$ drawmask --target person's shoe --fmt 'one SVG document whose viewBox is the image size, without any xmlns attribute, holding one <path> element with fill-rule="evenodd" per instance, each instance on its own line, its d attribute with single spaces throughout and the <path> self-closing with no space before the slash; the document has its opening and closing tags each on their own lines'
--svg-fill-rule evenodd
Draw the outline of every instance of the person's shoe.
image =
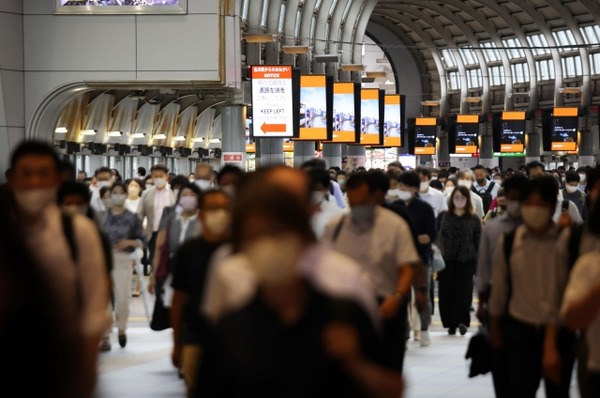
<svg viewBox="0 0 600 398">
<path fill-rule="evenodd" d="M 456 329 L 455 327 L 452 327 L 448 328 L 448 334 L 451 335 L 455 335 L 456 333 Z"/>
<path fill-rule="evenodd" d="M 127 338 L 126 334 L 123 333 L 118 335 L 118 339 L 120 347 L 124 348 L 125 347 L 127 342 Z"/>
<path fill-rule="evenodd" d="M 462 324 L 459 324 L 459 331 L 461 335 L 465 335 L 468 329 L 466 325 Z"/>
<path fill-rule="evenodd" d="M 473 305 L 471 305 L 470 308 L 470 312 L 474 312 L 475 310 Z"/>
<path fill-rule="evenodd" d="M 414 330 L 413 333 L 413 337 L 414 341 L 420 341 L 421 337 L 420 335 L 420 331 L 418 330 Z"/>
<path fill-rule="evenodd" d="M 102 340 L 99 346 L 99 351 L 102 352 L 106 352 L 111 350 L 111 343 L 107 340 Z"/>
<path fill-rule="evenodd" d="M 136 290 L 138 291 L 133 291 L 132 293 L 132 297 L 139 297 L 141 294 L 141 290 Z"/>
<path fill-rule="evenodd" d="M 421 331 L 421 335 L 420 344 L 421 347 L 426 347 L 430 345 L 430 336 L 429 331 Z"/>
</svg>

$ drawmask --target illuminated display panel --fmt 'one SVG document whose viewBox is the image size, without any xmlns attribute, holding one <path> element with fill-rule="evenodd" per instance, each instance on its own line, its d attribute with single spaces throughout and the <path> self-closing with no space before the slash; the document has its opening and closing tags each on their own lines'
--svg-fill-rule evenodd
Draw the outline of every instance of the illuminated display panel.
<svg viewBox="0 0 600 398">
<path fill-rule="evenodd" d="M 385 95 L 384 116 L 384 147 L 398 147 L 402 146 L 402 135 L 403 131 L 402 120 L 402 112 L 401 95 Z"/>
<path fill-rule="evenodd" d="M 252 101 L 253 135 L 257 138 L 292 138 L 294 135 L 294 107 L 292 83 L 293 77 L 292 70 L 292 66 L 281 65 L 273 66 L 262 65 L 258 66 L 252 66 L 251 74 L 252 78 Z"/>
<path fill-rule="evenodd" d="M 432 155 L 436 153 L 437 126 L 436 118 L 417 118 L 415 122 L 414 135 L 414 155 Z"/>
<path fill-rule="evenodd" d="M 455 154 L 476 154 L 478 150 L 479 115 L 458 115 L 457 118 L 456 129 L 456 133 L 455 137 L 456 141 Z"/>
<path fill-rule="evenodd" d="M 503 112 L 500 133 L 500 153 L 511 153 L 524 152 L 525 142 L 525 112 Z"/>
<path fill-rule="evenodd" d="M 319 141 L 328 139 L 327 123 L 329 117 L 327 103 L 327 84 L 325 75 L 305 75 L 300 77 L 300 124 L 298 140 L 310 140 Z"/>
<path fill-rule="evenodd" d="M 337 82 L 334 85 L 333 112 L 333 134 L 331 143 L 355 143 L 357 139 L 356 112 L 355 83 Z"/>
<path fill-rule="evenodd" d="M 361 89 L 361 125 L 360 144 L 365 145 L 379 145 L 383 144 L 381 131 L 380 108 L 380 93 L 379 89 Z"/>
</svg>

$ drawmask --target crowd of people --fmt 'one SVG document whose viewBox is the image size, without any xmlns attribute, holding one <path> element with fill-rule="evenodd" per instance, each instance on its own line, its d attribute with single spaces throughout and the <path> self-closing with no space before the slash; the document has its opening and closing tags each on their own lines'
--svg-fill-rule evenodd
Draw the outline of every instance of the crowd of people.
<svg viewBox="0 0 600 398">
<path fill-rule="evenodd" d="M 600 168 L 558 169 L 548 173 L 541 162 L 529 163 L 519 170 L 435 168 L 406 169 L 396 161 L 383 170 L 341 170 L 315 158 L 297 167 L 271 166 L 248 172 L 227 164 L 217 171 L 200 162 L 192 176 L 174 175 L 162 164 L 138 170 L 136 176 L 125 180 L 117 170 L 101 167 L 90 177 L 62 161 L 50 145 L 28 140 L 13 151 L 7 182 L 0 191 L 0 368 L 8 383 L 19 380 L 17 373 L 35 366 L 42 382 L 16 385 L 22 394 L 55 397 L 92 397 L 96 385 L 98 353 L 112 350 L 113 332 L 121 348 L 126 348 L 130 301 L 146 286 L 155 299 L 150 327 L 154 330 L 173 328 L 171 362 L 184 380 L 188 397 L 401 397 L 404 389 L 403 372 L 407 340 L 414 339 L 425 349 L 431 345 L 430 329 L 436 290 L 442 324 L 449 335 L 465 335 L 471 326 L 473 312 L 488 331 L 494 390 L 497 397 L 534 397 L 542 379 L 548 397 L 568 397 L 574 368 L 582 398 L 600 395 L 600 248 Z M 480 300 L 474 309 L 474 290 Z"/>
</svg>

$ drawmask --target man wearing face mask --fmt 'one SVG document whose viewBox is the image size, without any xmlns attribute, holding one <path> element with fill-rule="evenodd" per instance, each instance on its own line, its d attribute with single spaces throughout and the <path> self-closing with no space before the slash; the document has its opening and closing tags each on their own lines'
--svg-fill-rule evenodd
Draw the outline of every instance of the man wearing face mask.
<svg viewBox="0 0 600 398">
<path fill-rule="evenodd" d="M 569 238 L 569 229 L 561 230 L 551 219 L 556 206 L 558 185 L 553 176 L 533 178 L 521 197 L 521 214 L 524 222 L 512 232 L 504 234 L 497 243 L 493 260 L 492 287 L 489 303 L 491 346 L 506 351 L 507 359 L 506 370 L 508 374 L 508 396 L 535 397 L 541 377 L 544 379 L 546 396 L 568 397 L 573 365 L 574 337 L 560 325 L 559 310 L 569 272 L 567 245 Z"/>
<path fill-rule="evenodd" d="M 500 185 L 495 182 L 488 179 L 488 172 L 483 165 L 478 165 L 473 168 L 475 182 L 471 189 L 480 195 L 482 199 L 483 203 L 483 209 L 484 213 L 487 213 L 493 200 L 497 197 L 497 195 Z"/>
<path fill-rule="evenodd" d="M 212 167 L 206 163 L 198 163 L 196 167 L 194 178 L 194 183 L 199 187 L 201 191 L 205 191 L 210 189 L 214 186 L 212 182 L 213 172 Z"/>
<path fill-rule="evenodd" d="M 368 279 L 380 304 L 380 313 L 383 319 L 382 339 L 395 369 L 402 371 L 406 342 L 407 312 L 407 302 L 413 280 L 413 266 L 419 263 L 420 259 L 414 244 L 409 224 L 390 210 L 378 206 L 370 183 L 368 173 L 356 173 L 349 178 L 347 184 L 347 192 L 351 210 L 350 214 L 342 216 L 339 220 L 334 220 L 328 227 L 324 236 L 324 242 L 330 242 L 332 248 L 356 261 L 362 268 L 362 272 Z M 365 241 L 369 245 L 377 245 L 377 248 L 365 249 Z"/>
<path fill-rule="evenodd" d="M 92 192 L 92 196 L 90 200 L 90 205 L 95 212 L 99 213 L 104 212 L 107 210 L 105 206 L 102 201 L 100 190 L 105 187 L 110 188 L 113 182 L 111 169 L 107 167 L 101 167 L 96 169 L 94 174 L 96 181 L 96 189 Z"/>
<path fill-rule="evenodd" d="M 311 181 L 312 199 L 312 203 L 315 207 L 315 211 L 311 219 L 311 223 L 317 239 L 321 239 L 329 222 L 343 213 L 345 211 L 339 208 L 330 192 L 330 177 L 328 172 L 322 169 L 311 169 L 308 173 Z"/>
<path fill-rule="evenodd" d="M 55 201 L 61 181 L 59 173 L 59 158 L 53 148 L 44 143 L 33 141 L 25 141 L 16 148 L 11 157 L 11 170 L 9 174 L 8 186 L 14 197 L 15 205 L 13 212 L 23 230 L 23 235 L 26 239 L 26 244 L 46 277 L 48 286 L 60 305 L 64 330 L 69 331 L 70 325 L 75 325 L 71 350 L 81 353 L 80 373 L 73 376 L 83 382 L 79 397 L 92 397 L 97 376 L 97 366 L 98 344 L 103 333 L 110 323 L 106 308 L 108 300 L 108 281 L 100 236 L 94 223 L 82 215 L 63 216 Z"/>
<path fill-rule="evenodd" d="M 219 188 L 229 194 L 231 198 L 234 198 L 245 177 L 244 171 L 238 167 L 230 164 L 225 164 L 219 171 L 217 177 L 217 184 Z"/>
<path fill-rule="evenodd" d="M 463 169 L 457 172 L 457 186 L 463 186 L 470 190 L 470 195 L 471 201 L 473 208 L 473 213 L 480 217 L 480 219 L 483 219 L 485 215 L 482 198 L 477 194 L 471 190 L 473 183 L 473 171 L 469 169 Z"/>
<path fill-rule="evenodd" d="M 493 255 L 500 237 L 508 231 L 513 230 L 522 223 L 520 208 L 520 201 L 522 193 L 526 191 L 529 181 L 524 175 L 518 174 L 509 177 L 505 180 L 502 187 L 505 193 L 505 211 L 500 215 L 490 220 L 484 224 L 480 240 L 477 264 L 476 281 L 476 286 L 478 293 L 479 301 L 476 314 L 480 321 L 487 324 L 489 320 L 488 303 L 492 287 L 491 283 Z M 508 397 L 508 379 L 505 350 L 496 350 L 493 357 L 492 366 L 493 383 L 497 398 Z"/>
<path fill-rule="evenodd" d="M 582 219 L 585 219 L 586 215 L 586 204 L 587 200 L 586 195 L 583 191 L 580 190 L 580 176 L 577 172 L 573 171 L 569 171 L 565 173 L 565 187 L 562 191 L 562 195 L 564 200 L 568 200 L 572 202 L 577 208 Z"/>
<path fill-rule="evenodd" d="M 420 167 L 416 169 L 420 179 L 419 192 L 419 198 L 428 203 L 433 208 L 435 217 L 436 217 L 441 213 L 448 210 L 448 204 L 444 196 L 444 194 L 430 187 L 430 182 L 432 178 L 432 172 L 430 168 Z"/>
<path fill-rule="evenodd" d="M 420 256 L 424 274 L 422 285 L 414 286 L 415 291 L 423 292 L 427 299 L 425 307 L 419 311 L 419 319 L 416 323 L 421 326 L 414 330 L 415 336 L 415 340 L 419 340 L 422 347 L 430 346 L 430 338 L 428 329 L 431 322 L 432 306 L 430 299 L 430 293 L 432 273 L 431 262 L 433 256 L 431 244 L 436 240 L 436 219 L 432 208 L 430 204 L 420 199 L 418 192 L 422 183 L 419 174 L 414 171 L 408 171 L 399 176 L 398 187 L 400 196 L 399 200 L 391 204 L 389 208 L 399 207 L 405 209 L 409 215 L 414 232 L 417 236 L 418 244 L 417 248 Z"/>
<path fill-rule="evenodd" d="M 204 193 L 197 204 L 200 210 L 199 218 L 203 226 L 201 236 L 187 240 L 177 251 L 175 263 L 172 272 L 172 286 L 175 292 L 171 306 L 170 315 L 171 324 L 173 328 L 173 344 L 172 359 L 173 365 L 180 368 L 185 380 L 189 398 L 195 395 L 198 366 L 201 353 L 206 344 L 209 332 L 208 320 L 198 310 L 204 293 L 208 269 L 213 253 L 224 243 L 229 239 L 231 223 L 231 199 L 225 192 L 212 190 Z"/>
<path fill-rule="evenodd" d="M 155 164 L 150 171 L 154 185 L 147 188 L 143 193 L 140 202 L 137 214 L 142 222 L 147 218 L 146 229 L 146 237 L 148 253 L 148 260 L 145 266 L 144 273 L 149 276 L 150 270 L 150 264 L 152 264 L 155 251 L 156 240 L 160 227 L 160 223 L 164 208 L 174 205 L 175 197 L 171 189 L 167 184 L 168 168 L 161 164 Z"/>
</svg>

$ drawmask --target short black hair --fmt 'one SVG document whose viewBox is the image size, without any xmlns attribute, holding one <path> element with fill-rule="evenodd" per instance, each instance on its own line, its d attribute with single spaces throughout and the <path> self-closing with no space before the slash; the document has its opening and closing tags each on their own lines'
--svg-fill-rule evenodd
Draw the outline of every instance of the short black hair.
<svg viewBox="0 0 600 398">
<path fill-rule="evenodd" d="M 336 176 L 340 176 L 340 175 L 344 176 L 348 176 L 347 175 L 346 171 L 342 170 L 341 170 L 337 172 Z"/>
<path fill-rule="evenodd" d="M 143 167 L 138 167 L 137 171 L 141 177 L 145 177 L 147 172 L 145 168 Z"/>
<path fill-rule="evenodd" d="M 580 178 L 579 174 L 575 171 L 567 171 L 565 174 L 565 181 L 566 183 L 573 182 L 580 182 Z"/>
<path fill-rule="evenodd" d="M 170 185 L 172 189 L 175 189 L 175 187 L 184 187 L 188 182 L 189 184 L 189 180 L 186 176 L 182 175 L 176 175 L 175 177 L 170 180 Z"/>
<path fill-rule="evenodd" d="M 353 190 L 358 188 L 364 185 L 368 186 L 370 191 L 373 192 L 370 182 L 370 179 L 367 173 L 362 173 L 358 172 L 350 175 L 346 183 L 346 189 Z"/>
<path fill-rule="evenodd" d="M 32 140 L 30 141 L 24 141 L 20 144 L 17 147 L 12 154 L 11 159 L 11 169 L 14 169 L 19 160 L 23 157 L 29 155 L 48 157 L 51 157 L 56 168 L 57 173 L 61 168 L 61 161 L 57 153 L 52 146 L 45 142 Z"/>
<path fill-rule="evenodd" d="M 317 168 L 326 169 L 326 163 L 323 159 L 313 158 L 302 163 L 300 168 L 302 169 L 313 168 Z"/>
<path fill-rule="evenodd" d="M 238 178 L 240 182 L 241 182 L 244 177 L 244 172 L 240 167 L 233 165 L 229 164 L 225 164 L 218 172 L 217 177 L 217 183 L 221 184 L 220 183 L 220 182 L 223 176 L 227 174 L 235 174 Z"/>
<path fill-rule="evenodd" d="M 178 203 L 184 188 L 186 188 L 191 190 L 197 195 L 198 199 L 198 207 L 201 207 L 202 197 L 203 199 L 203 194 L 199 187 L 195 184 L 188 181 L 190 180 L 186 180 L 181 186 L 176 199 L 176 203 Z"/>
<path fill-rule="evenodd" d="M 112 192 L 115 188 L 120 187 L 124 190 L 125 194 L 129 193 L 128 192 L 127 188 L 124 183 L 120 182 L 114 182 L 109 188 L 112 195 Z"/>
<path fill-rule="evenodd" d="M 445 169 L 440 169 L 438 173 L 438 179 L 444 178 L 448 179 L 450 175 L 449 171 Z"/>
<path fill-rule="evenodd" d="M 412 170 L 411 171 L 407 171 L 403 173 L 399 176 L 398 182 L 401 183 L 406 186 L 414 188 L 419 188 L 421 183 L 419 175 L 416 171 Z"/>
<path fill-rule="evenodd" d="M 520 198 L 523 193 L 527 191 L 530 183 L 530 180 L 522 174 L 515 174 L 510 176 L 503 180 L 502 185 L 507 195 L 510 190 L 514 190 L 518 192 Z"/>
<path fill-rule="evenodd" d="M 89 188 L 85 184 L 78 182 L 65 182 L 60 188 L 57 193 L 57 200 L 58 204 L 62 204 L 66 196 L 71 195 L 76 195 L 84 199 L 87 204 L 91 198 L 91 194 Z"/>
<path fill-rule="evenodd" d="M 486 169 L 483 165 L 479 164 L 475 166 L 472 169 L 473 171 L 478 170 L 483 170 L 487 172 L 485 173 L 489 173 L 489 169 Z"/>
<path fill-rule="evenodd" d="M 156 171 L 162 171 L 167 174 L 169 173 L 169 169 L 163 164 L 156 164 L 152 166 L 150 170 L 151 172 Z"/>
<path fill-rule="evenodd" d="M 455 174 L 458 170 L 458 168 L 454 166 L 452 166 L 448 168 L 448 172 L 451 174 Z"/>
<path fill-rule="evenodd" d="M 59 170 L 62 174 L 62 172 L 67 173 L 70 178 L 74 178 L 76 173 L 76 170 L 75 166 L 70 160 L 66 159 L 62 159 L 59 166 Z"/>
<path fill-rule="evenodd" d="M 308 174 L 310 181 L 311 191 L 315 191 L 318 184 L 325 188 L 329 188 L 331 184 L 331 180 L 328 171 L 324 169 L 315 168 L 308 170 Z"/>
<path fill-rule="evenodd" d="M 374 170 L 372 169 L 365 173 L 369 182 L 370 190 L 372 192 L 380 191 L 384 192 L 388 191 L 390 187 L 390 183 L 388 178 L 382 171 L 378 170 Z"/>
<path fill-rule="evenodd" d="M 97 168 L 94 173 L 94 176 L 97 177 L 98 177 L 99 174 L 104 173 L 108 173 L 112 175 L 111 169 L 105 166 L 104 166 Z"/>
<path fill-rule="evenodd" d="M 539 161 L 531 161 L 525 165 L 526 174 L 529 176 L 531 170 L 535 168 L 541 168 L 545 173 L 545 168 L 544 164 Z"/>
<path fill-rule="evenodd" d="M 587 174 L 587 179 L 586 190 L 593 188 L 596 183 L 600 182 L 600 164 L 597 164 L 595 168 L 588 169 Z"/>
<path fill-rule="evenodd" d="M 532 196 L 532 194 L 537 193 L 541 196 L 542 200 L 554 206 L 556 206 L 558 199 L 559 184 L 555 178 L 551 176 L 546 175 L 535 178 L 531 180 L 527 190 L 526 189 L 521 198 L 521 202 L 525 200 Z"/>
<path fill-rule="evenodd" d="M 136 178 L 131 178 L 133 179 L 127 179 L 125 182 L 125 183 L 129 188 L 129 184 L 133 181 L 137 183 L 140 187 L 140 195 L 146 189 L 146 185 L 144 180 Z"/>
<path fill-rule="evenodd" d="M 444 187 L 441 181 L 437 180 L 431 180 L 429 184 L 429 186 L 435 189 L 439 190 L 443 190 L 444 188 Z"/>
<path fill-rule="evenodd" d="M 416 172 L 424 176 L 429 180 L 431 180 L 432 176 L 432 172 L 430 168 L 426 167 L 417 167 Z M 418 175 L 417 176 L 418 178 Z"/>
</svg>

